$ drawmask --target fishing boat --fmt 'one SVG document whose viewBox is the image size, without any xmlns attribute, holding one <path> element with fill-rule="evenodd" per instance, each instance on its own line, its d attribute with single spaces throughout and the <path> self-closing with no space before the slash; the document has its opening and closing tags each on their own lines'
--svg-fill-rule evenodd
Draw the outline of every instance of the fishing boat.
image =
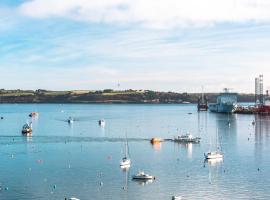
<svg viewBox="0 0 270 200">
<path fill-rule="evenodd" d="M 207 159 L 223 159 L 223 154 L 218 146 L 218 130 L 217 128 L 216 135 L 216 150 L 214 151 L 210 151 L 204 154 L 206 160 Z"/>
<path fill-rule="evenodd" d="M 31 123 L 27 123 L 23 125 L 22 130 L 22 134 L 27 135 L 33 134 L 32 133 L 32 123 L 30 122 Z"/>
<path fill-rule="evenodd" d="M 104 119 L 100 119 L 98 122 L 100 126 L 104 127 L 106 123 Z"/>
<path fill-rule="evenodd" d="M 236 108 L 237 100 L 237 93 L 234 93 L 230 92 L 228 88 L 226 88 L 225 87 L 224 92 L 220 93 L 217 98 L 217 102 L 213 104 L 209 104 L 209 109 L 211 112 L 224 113 L 230 113 L 234 112 L 235 106 Z"/>
<path fill-rule="evenodd" d="M 126 135 L 125 150 L 125 155 L 120 162 L 120 167 L 123 168 L 129 168 L 131 164 L 131 160 L 129 158 L 129 153 L 128 142 L 127 137 Z"/>
<path fill-rule="evenodd" d="M 176 142 L 187 143 L 199 143 L 201 138 L 199 137 L 194 137 L 190 134 L 186 134 L 184 135 L 180 135 L 174 138 L 175 143 Z"/>
<path fill-rule="evenodd" d="M 144 173 L 144 171 L 139 171 L 135 176 L 134 174 L 132 178 L 135 180 L 145 180 L 143 181 L 148 180 L 153 180 L 156 178 L 154 176 Z"/>
</svg>

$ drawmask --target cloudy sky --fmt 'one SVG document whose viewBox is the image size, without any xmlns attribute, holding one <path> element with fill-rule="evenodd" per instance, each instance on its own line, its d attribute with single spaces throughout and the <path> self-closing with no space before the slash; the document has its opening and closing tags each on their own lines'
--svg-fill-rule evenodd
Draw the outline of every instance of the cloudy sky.
<svg viewBox="0 0 270 200">
<path fill-rule="evenodd" d="M 60 90 L 77 89 L 102 89 L 106 88 L 121 89 L 149 89 L 165 91 L 190 92 L 200 92 L 203 85 L 206 91 L 219 91 L 226 87 L 232 88 L 238 92 L 254 92 L 254 77 L 263 72 L 265 79 L 265 86 L 270 85 L 270 40 L 270 1 L 266 0 L 0 0 L 0 88 L 15 89 L 35 89 L 39 88 Z"/>
</svg>

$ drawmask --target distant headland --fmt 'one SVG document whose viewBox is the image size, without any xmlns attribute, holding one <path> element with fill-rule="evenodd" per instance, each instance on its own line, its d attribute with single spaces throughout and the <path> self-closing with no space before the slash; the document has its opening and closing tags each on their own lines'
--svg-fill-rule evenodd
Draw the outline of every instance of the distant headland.
<svg viewBox="0 0 270 200">
<path fill-rule="evenodd" d="M 106 103 L 110 104 L 115 103 L 122 104 L 126 103 L 143 104 L 178 104 L 197 103 L 198 97 L 202 94 L 196 93 L 185 93 L 167 92 L 163 92 L 148 90 L 115 90 L 111 89 L 97 90 L 81 90 L 59 91 L 54 91 L 41 89 L 35 90 L 10 90 L 0 89 L 0 103 Z M 254 94 L 238 94 L 238 102 L 254 102 Z M 218 93 L 204 93 L 207 97 L 209 102 L 215 102 L 217 97 Z"/>
</svg>

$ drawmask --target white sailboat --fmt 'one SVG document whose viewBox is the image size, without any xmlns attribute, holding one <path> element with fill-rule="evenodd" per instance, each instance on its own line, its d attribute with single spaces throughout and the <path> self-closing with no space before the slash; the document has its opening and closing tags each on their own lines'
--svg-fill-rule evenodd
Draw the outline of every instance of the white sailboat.
<svg viewBox="0 0 270 200">
<path fill-rule="evenodd" d="M 129 153 L 127 137 L 126 136 L 125 149 L 125 155 L 120 162 L 120 167 L 123 168 L 129 168 L 131 165 L 131 161 L 128 155 L 129 155 Z"/>
<path fill-rule="evenodd" d="M 216 150 L 214 151 L 210 151 L 204 154 L 206 160 L 207 159 L 223 159 L 223 154 L 218 146 L 218 130 L 217 128 L 216 135 Z"/>
</svg>

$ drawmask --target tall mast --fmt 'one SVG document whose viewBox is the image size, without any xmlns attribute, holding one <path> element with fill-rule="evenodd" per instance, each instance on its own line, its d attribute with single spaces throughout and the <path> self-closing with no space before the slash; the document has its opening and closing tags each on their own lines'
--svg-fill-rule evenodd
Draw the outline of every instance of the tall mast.
<svg viewBox="0 0 270 200">
<path fill-rule="evenodd" d="M 127 133 L 124 135 L 126 135 L 126 139 L 125 148 L 125 156 L 127 159 L 128 155 L 128 146 Z"/>
<path fill-rule="evenodd" d="M 218 127 L 216 130 L 216 150 L 218 150 Z"/>
</svg>

